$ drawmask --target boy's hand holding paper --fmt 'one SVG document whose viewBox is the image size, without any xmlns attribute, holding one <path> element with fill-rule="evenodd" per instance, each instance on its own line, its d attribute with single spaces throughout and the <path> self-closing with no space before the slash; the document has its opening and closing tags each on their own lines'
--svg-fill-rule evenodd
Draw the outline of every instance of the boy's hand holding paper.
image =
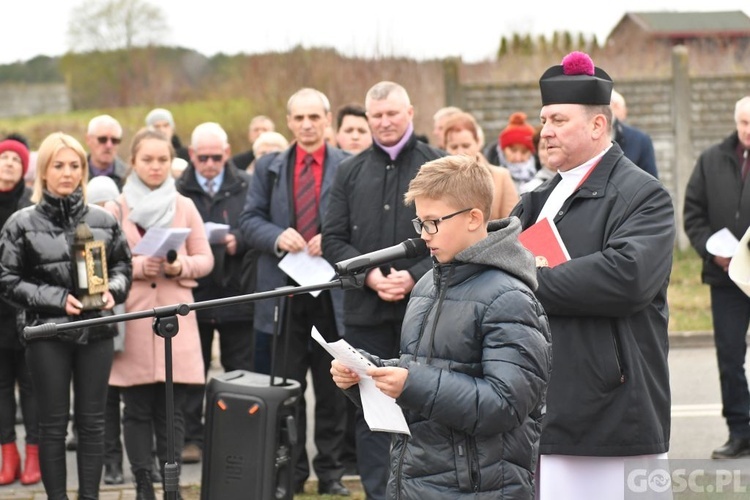
<svg viewBox="0 0 750 500">
<path fill-rule="evenodd" d="M 312 338 L 318 342 L 322 347 L 345 366 L 358 374 L 360 378 L 359 386 L 362 405 L 365 420 L 372 431 L 377 431 L 401 433 L 411 435 L 402 410 L 396 403 L 394 398 L 389 397 L 376 387 L 375 381 L 367 373 L 367 369 L 376 367 L 354 348 L 343 339 L 329 344 L 316 329 L 312 328 Z"/>
</svg>

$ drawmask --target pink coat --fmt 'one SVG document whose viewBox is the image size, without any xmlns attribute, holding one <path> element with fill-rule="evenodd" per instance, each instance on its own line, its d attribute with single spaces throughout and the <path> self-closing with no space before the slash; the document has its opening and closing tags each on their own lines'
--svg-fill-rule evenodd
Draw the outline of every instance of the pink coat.
<svg viewBox="0 0 750 500">
<path fill-rule="evenodd" d="M 192 289 L 196 284 L 195 279 L 209 274 L 213 268 L 214 260 L 205 232 L 202 219 L 192 200 L 177 194 L 176 209 L 172 227 L 190 227 L 191 232 L 183 246 L 177 250 L 182 266 L 181 279 L 168 278 L 162 275 L 155 278 L 146 278 L 143 273 L 142 262 L 145 257 L 134 254 L 132 259 L 133 271 L 133 281 L 125 306 L 127 312 L 149 310 L 161 306 L 194 302 Z M 164 339 L 154 334 L 151 326 L 153 318 L 144 318 L 126 322 L 125 351 L 115 354 L 109 385 L 124 387 L 165 381 Z M 172 340 L 173 377 L 174 383 L 201 384 L 205 382 L 200 340 L 195 312 L 191 311 L 187 316 L 178 316 L 179 332 Z M 105 207 L 119 218 L 119 211 L 122 206 L 122 226 L 131 250 L 142 239 L 135 224 L 128 220 L 129 210 L 122 194 L 115 203 L 109 202 Z"/>
</svg>

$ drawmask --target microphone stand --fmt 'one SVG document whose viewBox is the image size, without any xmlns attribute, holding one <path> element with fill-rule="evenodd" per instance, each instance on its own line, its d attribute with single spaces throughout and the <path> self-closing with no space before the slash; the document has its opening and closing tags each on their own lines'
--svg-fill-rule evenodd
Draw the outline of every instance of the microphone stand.
<svg viewBox="0 0 750 500">
<path fill-rule="evenodd" d="M 218 299 L 207 300 L 188 304 L 182 303 L 158 307 L 151 309 L 69 322 L 60 324 L 50 323 L 25 327 L 23 333 L 26 340 L 53 338 L 60 332 L 145 318 L 153 317 L 152 328 L 155 334 L 163 338 L 165 342 L 165 378 L 167 430 L 167 461 L 164 471 L 164 491 L 166 500 L 176 500 L 179 484 L 179 467 L 175 460 L 173 373 L 172 366 L 172 339 L 179 331 L 178 315 L 185 316 L 191 311 L 227 306 L 271 298 L 296 295 L 311 292 L 328 290 L 336 288 L 349 289 L 363 287 L 366 269 L 358 269 L 355 273 L 337 276 L 330 282 L 305 286 L 288 286 L 274 290 Z"/>
</svg>

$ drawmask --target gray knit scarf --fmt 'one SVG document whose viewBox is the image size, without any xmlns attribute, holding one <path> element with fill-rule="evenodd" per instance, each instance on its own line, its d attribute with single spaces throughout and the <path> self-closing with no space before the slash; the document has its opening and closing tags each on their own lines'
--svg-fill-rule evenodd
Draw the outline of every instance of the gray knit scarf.
<svg viewBox="0 0 750 500">
<path fill-rule="evenodd" d="M 170 227 L 175 216 L 177 192 L 173 178 L 170 174 L 161 186 L 153 190 L 143 183 L 134 170 L 128 177 L 123 190 L 130 213 L 128 219 L 142 228 L 147 229 L 154 227 Z"/>
</svg>

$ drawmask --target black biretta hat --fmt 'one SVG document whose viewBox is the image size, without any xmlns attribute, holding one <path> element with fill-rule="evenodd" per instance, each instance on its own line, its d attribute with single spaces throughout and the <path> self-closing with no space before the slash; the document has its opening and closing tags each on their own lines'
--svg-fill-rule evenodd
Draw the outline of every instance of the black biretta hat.
<svg viewBox="0 0 750 500">
<path fill-rule="evenodd" d="M 553 66 L 546 70 L 539 80 L 543 105 L 556 104 L 573 104 L 596 105 L 610 104 L 613 82 L 609 75 L 603 70 L 594 66 L 593 62 L 589 55 L 582 52 L 572 52 L 562 59 L 561 65 Z"/>
</svg>

